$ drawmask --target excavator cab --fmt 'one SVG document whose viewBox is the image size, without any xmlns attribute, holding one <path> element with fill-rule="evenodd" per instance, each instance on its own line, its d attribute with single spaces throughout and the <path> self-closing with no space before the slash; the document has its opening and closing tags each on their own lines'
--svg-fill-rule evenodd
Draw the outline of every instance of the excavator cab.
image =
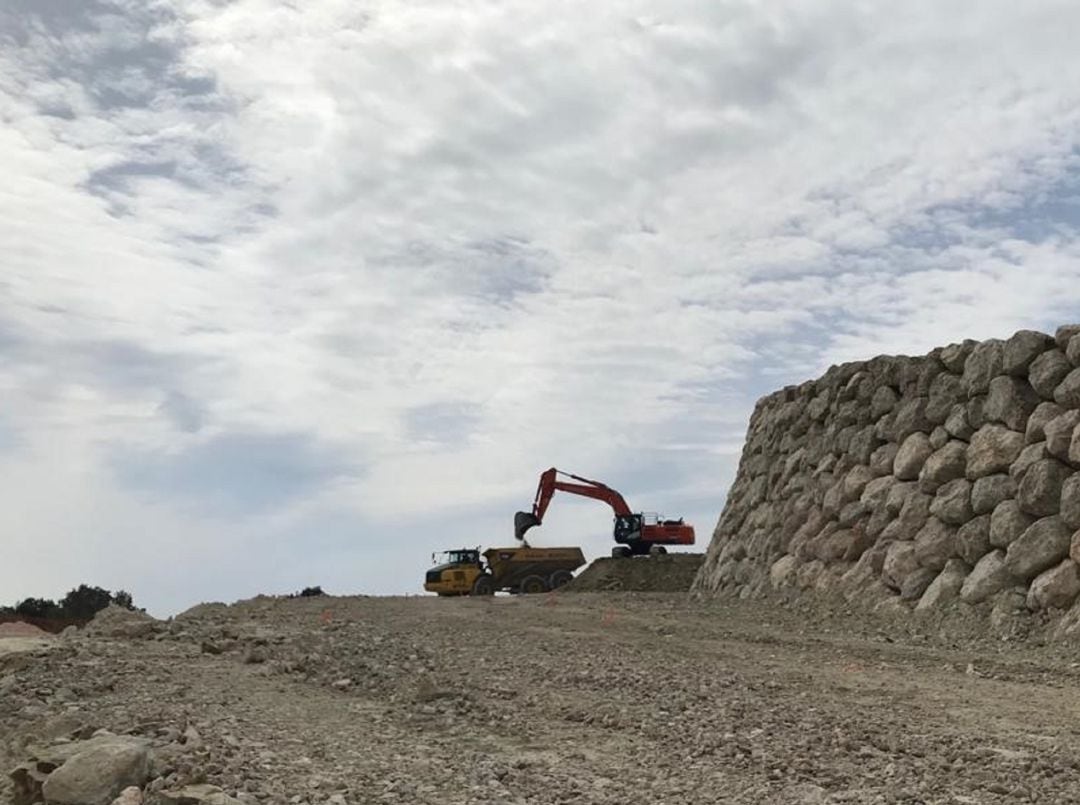
<svg viewBox="0 0 1080 805">
<path fill-rule="evenodd" d="M 463 548 L 444 552 L 437 557 L 433 554 L 436 565 L 426 573 L 424 590 L 437 593 L 442 596 L 465 595 L 470 592 L 476 579 L 486 572 L 478 549 Z"/>
</svg>

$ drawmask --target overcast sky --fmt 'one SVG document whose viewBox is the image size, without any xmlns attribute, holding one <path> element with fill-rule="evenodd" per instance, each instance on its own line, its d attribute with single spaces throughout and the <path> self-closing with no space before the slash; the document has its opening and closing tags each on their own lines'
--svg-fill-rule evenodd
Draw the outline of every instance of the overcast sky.
<svg viewBox="0 0 1080 805">
<path fill-rule="evenodd" d="M 914 0 L 910 2 L 447 2 L 355 0 L 0 0 L 0 603 L 31 595 L 59 596 L 80 582 L 127 589 L 156 615 L 171 614 L 201 600 L 228 600 L 319 584 L 336 593 L 418 593 L 433 549 L 511 543 L 513 512 L 530 504 L 539 472 L 552 464 L 622 489 L 634 507 L 688 517 L 704 547 L 720 513 L 755 398 L 841 361 L 1080 321 L 1080 60 L 1075 56 L 1080 5 L 1070 2 Z M 582 544 L 592 557 L 609 553 L 611 512 L 600 503 L 557 498 L 535 544 Z"/>
</svg>

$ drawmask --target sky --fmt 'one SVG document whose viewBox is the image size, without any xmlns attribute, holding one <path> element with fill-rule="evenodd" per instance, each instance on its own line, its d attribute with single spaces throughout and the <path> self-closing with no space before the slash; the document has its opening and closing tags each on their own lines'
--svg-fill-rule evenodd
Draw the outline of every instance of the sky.
<svg viewBox="0 0 1080 805">
<path fill-rule="evenodd" d="M 291 592 L 315 583 L 334 593 L 419 594 L 432 550 L 512 544 L 513 512 L 530 507 L 539 473 L 551 466 L 601 480 L 624 492 L 632 507 L 692 521 L 703 550 L 719 516 L 756 398 L 820 374 L 829 364 L 1080 321 L 1080 5 L 1070 2 L 919 0 L 898 4 L 825 0 L 614 2 L 270 0 L 0 0 L 0 604 L 32 596 L 59 597 L 82 582 L 131 591 L 137 604 L 167 616 L 198 602 Z M 600 502 L 557 497 L 534 545 L 582 544 L 590 558 L 610 553 L 611 512 Z"/>
</svg>

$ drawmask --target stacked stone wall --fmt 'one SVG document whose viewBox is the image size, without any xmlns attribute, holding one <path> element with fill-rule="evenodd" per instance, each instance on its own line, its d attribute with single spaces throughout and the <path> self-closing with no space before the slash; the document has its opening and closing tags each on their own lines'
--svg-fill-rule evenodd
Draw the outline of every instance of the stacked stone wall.
<svg viewBox="0 0 1080 805">
<path fill-rule="evenodd" d="M 784 389 L 759 401 L 752 416 L 737 476 L 694 586 L 696 591 L 752 597 L 776 591 L 837 593 L 870 606 L 932 610 L 954 605 L 1058 613 L 1075 605 L 1080 588 L 1080 325 L 1061 327 L 1055 336 L 1024 330 L 1006 340 L 970 341 L 937 349 L 923 357 L 881 357 L 831 368 L 822 378 Z"/>
</svg>

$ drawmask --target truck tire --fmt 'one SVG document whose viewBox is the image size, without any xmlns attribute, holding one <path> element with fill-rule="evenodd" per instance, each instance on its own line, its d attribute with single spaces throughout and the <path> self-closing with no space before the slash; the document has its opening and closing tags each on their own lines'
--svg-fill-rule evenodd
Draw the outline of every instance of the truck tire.
<svg viewBox="0 0 1080 805">
<path fill-rule="evenodd" d="M 477 577 L 473 584 L 471 594 L 475 596 L 487 596 L 494 595 L 495 591 L 495 585 L 492 576 L 488 574 L 484 574 Z"/>
<path fill-rule="evenodd" d="M 649 554 L 653 556 L 666 555 L 667 551 L 665 547 L 661 545 L 652 545 L 649 549 Z"/>
<path fill-rule="evenodd" d="M 547 584 L 541 576 L 535 575 L 531 575 L 522 580 L 520 587 L 520 592 L 524 594 L 533 594 L 542 593 L 547 591 Z"/>
<path fill-rule="evenodd" d="M 552 590 L 557 589 L 567 584 L 573 580 L 573 574 L 565 569 L 553 572 L 549 580 L 549 586 Z"/>
<path fill-rule="evenodd" d="M 612 549 L 612 558 L 628 558 L 632 556 L 632 550 L 627 546 L 617 546 Z"/>
</svg>

